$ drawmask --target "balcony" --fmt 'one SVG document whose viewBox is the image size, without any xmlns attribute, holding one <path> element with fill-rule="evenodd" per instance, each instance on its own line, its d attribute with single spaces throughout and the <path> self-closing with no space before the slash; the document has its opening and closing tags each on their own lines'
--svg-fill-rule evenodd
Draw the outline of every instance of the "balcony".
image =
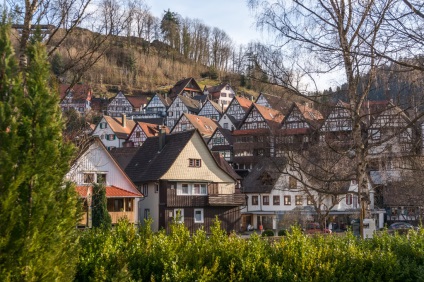
<svg viewBox="0 0 424 282">
<path fill-rule="evenodd" d="M 209 195 L 208 200 L 208 204 L 211 206 L 237 206 L 246 205 L 246 195 L 244 194 L 217 194 L 215 195 Z"/>
</svg>

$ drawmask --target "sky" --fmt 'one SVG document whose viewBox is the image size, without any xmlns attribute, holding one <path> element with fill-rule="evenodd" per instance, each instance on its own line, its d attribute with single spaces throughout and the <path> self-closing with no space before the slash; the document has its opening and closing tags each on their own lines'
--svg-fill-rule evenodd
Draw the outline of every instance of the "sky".
<svg viewBox="0 0 424 282">
<path fill-rule="evenodd" d="M 222 30 L 237 44 L 246 44 L 252 41 L 261 40 L 261 34 L 256 30 L 253 14 L 249 10 L 246 0 L 214 0 L 210 1 L 200 0 L 146 0 L 146 4 L 150 7 L 151 14 L 161 19 L 164 13 L 169 8 L 171 12 L 176 12 L 184 18 L 199 19 L 206 25 L 212 28 L 216 27 Z"/>
</svg>

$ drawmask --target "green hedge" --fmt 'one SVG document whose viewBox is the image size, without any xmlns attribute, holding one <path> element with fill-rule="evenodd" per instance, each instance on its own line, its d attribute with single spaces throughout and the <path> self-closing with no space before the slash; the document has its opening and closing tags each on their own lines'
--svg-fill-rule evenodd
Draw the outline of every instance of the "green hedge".
<svg viewBox="0 0 424 282">
<path fill-rule="evenodd" d="M 228 235 L 220 227 L 220 222 L 216 222 L 210 235 L 201 230 L 191 236 L 185 227 L 179 224 L 173 225 L 171 233 L 167 235 L 163 232 L 154 233 L 147 227 L 139 230 L 124 221 L 111 231 L 91 230 L 83 232 L 80 239 L 80 252 L 75 281 L 238 281 L 424 281 L 424 234 L 412 232 L 407 236 L 390 235 L 384 234 L 373 239 L 359 240 L 350 233 L 345 236 L 316 236 L 310 237 L 303 235 L 299 229 L 295 229 L 277 240 L 270 242 L 254 233 L 248 240 L 234 234 Z"/>
</svg>

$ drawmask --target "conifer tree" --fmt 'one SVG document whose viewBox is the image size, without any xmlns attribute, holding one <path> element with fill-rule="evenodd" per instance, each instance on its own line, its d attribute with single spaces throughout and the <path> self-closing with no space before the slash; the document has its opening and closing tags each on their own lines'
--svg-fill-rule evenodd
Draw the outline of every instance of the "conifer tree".
<svg viewBox="0 0 424 282">
<path fill-rule="evenodd" d="M 0 213 L 0 281 L 65 281 L 74 279 L 75 251 L 77 246 L 75 228 L 79 215 L 78 202 L 74 187 L 64 181 L 64 177 L 69 168 L 69 164 L 73 151 L 71 145 L 64 143 L 62 137 L 63 126 L 57 93 L 51 90 L 51 80 L 45 48 L 41 43 L 34 41 L 27 47 L 28 67 L 24 70 L 19 70 L 9 39 L 10 28 L 3 21 L 0 25 Z"/>
<path fill-rule="evenodd" d="M 103 184 L 93 183 L 92 209 L 92 227 L 96 227 L 106 229 L 110 229 L 112 225 L 112 221 L 107 209 L 107 205 L 106 190 Z"/>
</svg>

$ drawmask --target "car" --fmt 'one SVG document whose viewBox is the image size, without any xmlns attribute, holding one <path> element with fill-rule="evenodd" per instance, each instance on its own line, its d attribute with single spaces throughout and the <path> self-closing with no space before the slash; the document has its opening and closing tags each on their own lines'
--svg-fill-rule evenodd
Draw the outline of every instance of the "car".
<svg viewBox="0 0 424 282">
<path fill-rule="evenodd" d="M 326 228 L 322 229 L 320 227 L 319 223 L 315 222 L 311 222 L 306 225 L 306 228 L 305 233 L 308 234 L 329 234 L 333 232 L 331 230 Z"/>
<path fill-rule="evenodd" d="M 409 223 L 405 222 L 395 222 L 388 227 L 388 232 L 391 233 L 397 232 L 401 234 L 407 233 L 410 230 L 418 230 L 418 227 L 416 227 Z"/>
</svg>

